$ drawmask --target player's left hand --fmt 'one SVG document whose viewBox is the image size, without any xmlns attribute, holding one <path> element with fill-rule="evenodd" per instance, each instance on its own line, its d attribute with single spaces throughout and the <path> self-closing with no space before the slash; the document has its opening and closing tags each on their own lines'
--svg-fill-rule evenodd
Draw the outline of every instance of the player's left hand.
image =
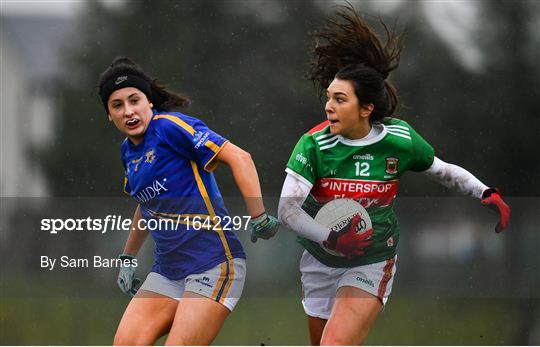
<svg viewBox="0 0 540 347">
<path fill-rule="evenodd" d="M 279 228 L 279 223 L 277 219 L 273 216 L 269 215 L 264 212 L 259 216 L 251 219 L 250 223 L 252 228 L 251 235 L 251 240 L 254 244 L 258 238 L 261 238 L 267 240 L 273 237 L 277 232 Z"/>
<path fill-rule="evenodd" d="M 141 282 L 140 278 L 135 278 L 135 272 L 136 266 L 124 266 L 124 261 L 127 260 L 130 262 L 134 260 L 135 256 L 128 254 L 124 253 L 119 255 L 119 259 L 122 259 L 123 264 L 120 268 L 119 274 L 117 279 L 117 283 L 121 290 L 126 294 L 132 298 L 137 292 L 138 286 Z"/>
<path fill-rule="evenodd" d="M 483 192 L 481 201 L 482 205 L 486 206 L 490 208 L 499 214 L 499 221 L 494 230 L 498 233 L 502 232 L 508 226 L 510 217 L 510 208 L 504 201 L 501 193 L 498 188 L 489 188 Z"/>
</svg>

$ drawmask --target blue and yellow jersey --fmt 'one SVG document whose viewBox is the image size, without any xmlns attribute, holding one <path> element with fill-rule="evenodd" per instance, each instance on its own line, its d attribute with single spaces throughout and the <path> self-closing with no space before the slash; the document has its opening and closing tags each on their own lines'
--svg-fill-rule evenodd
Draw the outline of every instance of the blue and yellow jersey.
<svg viewBox="0 0 540 347">
<path fill-rule="evenodd" d="M 124 190 L 140 204 L 142 214 L 155 242 L 155 262 L 151 270 L 173 280 L 180 279 L 190 274 L 203 272 L 233 258 L 246 258 L 241 245 L 232 231 L 222 227 L 224 217 L 228 218 L 228 213 L 219 190 L 212 171 L 217 165 L 215 158 L 226 143 L 225 139 L 211 130 L 200 120 L 177 112 L 159 113 L 155 112 L 141 144 L 135 145 L 127 139 L 121 144 L 122 158 L 126 173 Z"/>
</svg>

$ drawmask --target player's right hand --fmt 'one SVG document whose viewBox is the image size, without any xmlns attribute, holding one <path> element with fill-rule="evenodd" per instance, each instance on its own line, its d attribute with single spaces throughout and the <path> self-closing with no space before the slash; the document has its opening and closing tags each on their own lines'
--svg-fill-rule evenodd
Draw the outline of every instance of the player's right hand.
<svg viewBox="0 0 540 347">
<path fill-rule="evenodd" d="M 499 233 L 506 229 L 509 223 L 510 217 L 510 208 L 504 201 L 501 193 L 499 188 L 489 188 L 483 192 L 481 201 L 482 205 L 486 206 L 490 208 L 496 212 L 499 216 L 499 221 L 495 228 L 496 233 Z"/>
<path fill-rule="evenodd" d="M 121 265 L 117 281 L 118 285 L 123 292 L 131 297 L 135 295 L 138 289 L 138 285 L 142 282 L 139 278 L 135 278 L 135 274 L 136 266 L 127 266 Z M 128 254 L 119 254 L 119 260 L 120 258 L 124 264 L 127 259 L 129 262 L 133 262 L 135 260 L 135 256 Z"/>
<path fill-rule="evenodd" d="M 350 259 L 356 256 L 360 256 L 364 254 L 364 249 L 370 246 L 373 242 L 372 240 L 368 240 L 373 234 L 373 229 L 370 229 L 360 234 L 357 233 L 357 227 L 361 220 L 361 215 L 357 215 L 352 218 L 350 222 L 341 229 L 337 231 L 330 232 L 327 240 L 322 243 L 326 248 L 340 252 L 346 257 Z"/>
<path fill-rule="evenodd" d="M 254 218 L 250 221 L 252 229 L 251 234 L 251 241 L 254 243 L 260 238 L 267 240 L 271 238 L 278 232 L 280 224 L 276 218 L 263 212 L 260 216 Z"/>
</svg>

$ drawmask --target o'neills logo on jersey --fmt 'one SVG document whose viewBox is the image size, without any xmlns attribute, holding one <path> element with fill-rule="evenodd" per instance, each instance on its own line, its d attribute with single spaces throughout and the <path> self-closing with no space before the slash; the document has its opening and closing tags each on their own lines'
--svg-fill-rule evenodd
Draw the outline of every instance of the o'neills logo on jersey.
<svg viewBox="0 0 540 347">
<path fill-rule="evenodd" d="M 350 179 L 328 178 L 323 178 L 316 181 L 311 193 L 316 200 L 324 203 L 337 198 L 350 198 L 358 201 L 365 207 L 374 207 L 385 206 L 390 205 L 397 193 L 399 180 L 383 181 L 354 180 Z"/>
<path fill-rule="evenodd" d="M 308 160 L 307 159 L 303 154 L 304 153 L 300 153 L 296 155 L 295 160 L 296 160 L 301 163 L 301 164 L 306 165 Z"/>
<path fill-rule="evenodd" d="M 353 156 L 353 159 L 358 160 L 358 159 L 365 160 L 370 160 L 370 161 L 374 160 L 374 156 L 370 154 L 364 154 L 360 155 L 358 154 Z"/>
<path fill-rule="evenodd" d="M 158 182 L 160 181 L 154 180 L 155 181 L 151 185 L 144 188 L 137 193 L 134 197 L 139 203 L 144 203 L 158 196 L 163 192 L 169 191 L 168 190 L 165 186 L 164 181 L 165 183 L 166 179 L 163 179 L 163 183 Z"/>
</svg>

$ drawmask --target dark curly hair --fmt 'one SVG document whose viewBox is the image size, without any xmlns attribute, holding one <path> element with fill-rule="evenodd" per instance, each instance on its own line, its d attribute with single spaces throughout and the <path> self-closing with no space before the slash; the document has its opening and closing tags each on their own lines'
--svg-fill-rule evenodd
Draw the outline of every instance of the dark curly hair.
<svg viewBox="0 0 540 347">
<path fill-rule="evenodd" d="M 318 89 L 319 97 L 322 98 L 331 81 L 335 78 L 351 81 L 354 87 L 355 93 L 361 105 L 374 104 L 374 109 L 370 117 L 370 123 L 379 122 L 384 118 L 392 115 L 397 107 L 398 103 L 397 91 L 387 79 L 390 73 L 398 67 L 402 47 L 402 35 L 396 34 L 395 25 L 390 29 L 382 20 L 378 19 L 386 34 L 386 42 L 383 44 L 375 32 L 356 11 L 350 3 L 345 6 L 337 6 L 334 18 L 329 18 L 321 29 L 312 34 L 315 40 L 315 46 L 312 52 L 316 58 L 311 62 L 310 78 Z"/>
<path fill-rule="evenodd" d="M 180 108 L 189 106 L 190 100 L 185 95 L 167 90 L 165 86 L 155 79 L 152 78 L 145 73 L 141 66 L 131 59 L 127 57 L 120 56 L 115 58 L 109 67 L 105 71 L 100 74 L 97 86 L 99 95 L 105 83 L 116 76 L 123 74 L 129 74 L 137 76 L 145 80 L 150 85 L 152 102 L 156 111 L 170 111 L 180 106 Z"/>
</svg>

